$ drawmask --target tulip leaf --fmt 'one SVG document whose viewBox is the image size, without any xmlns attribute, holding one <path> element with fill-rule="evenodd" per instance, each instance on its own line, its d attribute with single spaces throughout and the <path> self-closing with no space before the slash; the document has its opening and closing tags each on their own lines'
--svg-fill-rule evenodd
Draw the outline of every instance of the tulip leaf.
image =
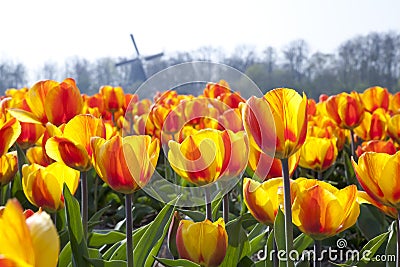
<svg viewBox="0 0 400 267">
<path fill-rule="evenodd" d="M 145 228 L 141 229 L 145 232 L 144 233 L 140 232 L 141 235 L 139 239 L 135 238 L 135 233 L 134 236 L 134 266 L 152 266 L 154 259 L 152 256 L 156 256 L 162 244 L 169 227 L 175 208 L 172 204 L 167 204 L 159 213 L 155 219 Z M 124 243 L 117 249 L 111 258 L 111 260 L 126 260 L 126 254 L 125 252 L 126 244 Z"/>
<path fill-rule="evenodd" d="M 386 267 L 395 267 L 396 265 L 395 261 L 389 261 L 390 257 L 396 257 L 397 247 L 397 230 L 395 226 L 396 222 L 396 220 L 394 220 L 389 229 L 389 235 L 387 244 L 385 249 L 385 253 L 386 259 L 388 259 L 386 262 Z"/>
<path fill-rule="evenodd" d="M 360 189 L 362 189 L 361 188 L 356 178 L 355 172 L 353 168 L 352 163 L 348 154 L 347 153 L 343 153 L 344 155 L 345 166 L 345 170 L 346 178 L 348 182 L 348 184 L 353 184 L 357 185 L 357 188 Z"/>
<path fill-rule="evenodd" d="M 314 240 L 310 237 L 309 236 L 302 233 L 294 240 L 294 248 L 298 253 L 299 255 L 307 248 L 314 243 Z"/>
<path fill-rule="evenodd" d="M 274 247 L 274 232 L 273 228 L 268 236 L 267 243 L 263 250 L 256 253 L 255 255 L 259 261 L 256 262 L 254 266 L 255 267 L 274 267 L 273 260 L 271 257 L 273 255 L 272 252 L 272 250 L 276 249 Z M 275 254 L 276 256 L 276 251 Z"/>
<path fill-rule="evenodd" d="M 245 256 L 246 257 L 243 257 L 237 265 L 237 267 L 251 267 L 255 264 L 254 263 L 249 257 Z"/>
<path fill-rule="evenodd" d="M 57 266 L 60 267 L 67 267 L 71 262 L 72 255 L 71 246 L 70 242 L 68 242 L 64 247 L 62 250 L 59 255 L 58 264 Z"/>
<path fill-rule="evenodd" d="M 259 223 L 254 228 L 249 234 L 248 239 L 249 237 L 250 243 L 250 250 L 248 254 L 246 255 L 251 256 L 256 253 L 265 248 L 265 243 L 267 240 L 269 227 L 263 224 Z"/>
<path fill-rule="evenodd" d="M 285 220 L 283 212 L 279 209 L 275 219 L 274 226 L 274 234 L 277 247 L 278 250 L 284 250 L 286 249 L 285 236 Z"/>
<path fill-rule="evenodd" d="M 124 240 L 126 236 L 125 234 L 117 231 L 104 231 L 100 232 L 94 232 L 90 234 L 88 242 L 89 246 L 94 247 L 100 247 L 104 245 L 113 244 L 120 241 Z"/>
<path fill-rule="evenodd" d="M 126 267 L 126 262 L 121 260 L 117 260 L 107 261 L 103 259 L 94 259 L 86 258 L 87 262 L 89 262 L 92 266 L 97 267 Z"/>
<path fill-rule="evenodd" d="M 228 248 L 224 260 L 220 266 L 221 267 L 226 267 L 235 266 L 241 259 L 247 255 L 250 250 L 250 246 L 247 234 L 242 225 L 242 221 L 245 216 L 240 216 L 240 217 L 231 221 L 227 223 L 226 228 L 228 235 Z"/>
<path fill-rule="evenodd" d="M 64 194 L 66 211 L 67 225 L 70 241 L 73 259 L 76 266 L 86 266 L 87 264 L 85 258 L 89 258 L 89 254 L 85 238 L 84 237 L 80 211 L 80 207 L 78 202 L 73 196 L 66 185 L 64 183 Z"/>
<path fill-rule="evenodd" d="M 107 205 L 107 206 L 101 209 L 94 214 L 88 221 L 89 227 L 89 231 L 90 229 L 90 225 L 92 225 L 97 222 L 101 220 L 101 216 L 107 211 L 110 209 L 111 205 Z"/>
<path fill-rule="evenodd" d="M 194 222 L 200 222 L 205 220 L 205 214 L 201 212 L 197 211 L 186 210 L 182 209 L 178 209 L 178 211 L 179 211 L 191 218 Z"/>
<path fill-rule="evenodd" d="M 126 260 L 126 239 L 123 240 L 110 248 L 104 253 L 103 258 L 107 260 Z M 151 224 L 151 223 L 134 230 L 133 233 L 133 246 L 135 247 L 136 245 L 142 237 Z"/>
<path fill-rule="evenodd" d="M 371 264 L 370 262 L 377 251 L 381 246 L 388 238 L 389 236 L 389 232 L 385 232 L 385 233 L 379 235 L 369 241 L 358 253 L 358 255 L 352 255 L 353 257 L 343 264 L 338 264 L 334 263 L 335 265 L 340 266 L 367 266 Z"/>
<path fill-rule="evenodd" d="M 371 205 L 360 205 L 360 214 L 357 220 L 357 225 L 363 235 L 369 240 L 380 234 L 386 230 L 388 226 L 385 219 L 385 215 L 377 208 Z M 372 224 L 375 227 L 371 227 Z"/>
<path fill-rule="evenodd" d="M 177 267 L 175 266 L 184 267 L 200 267 L 200 265 L 185 259 L 180 259 L 176 260 L 163 258 L 154 257 L 155 259 L 163 265 L 167 267 Z"/>
</svg>

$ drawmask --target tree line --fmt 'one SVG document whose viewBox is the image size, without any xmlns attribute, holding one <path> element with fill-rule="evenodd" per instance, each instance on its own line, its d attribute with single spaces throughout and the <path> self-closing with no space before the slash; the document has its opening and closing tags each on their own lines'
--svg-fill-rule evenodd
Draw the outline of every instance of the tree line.
<svg viewBox="0 0 400 267">
<path fill-rule="evenodd" d="M 147 77 L 167 67 L 184 62 L 196 60 L 203 60 L 224 63 L 245 73 L 264 91 L 279 87 L 288 87 L 304 91 L 311 97 L 317 98 L 321 93 L 334 94 L 339 92 L 355 90 L 361 91 L 371 86 L 378 85 L 388 88 L 392 93 L 400 90 L 400 34 L 395 32 L 374 33 L 354 37 L 344 42 L 332 53 L 310 52 L 309 44 L 304 40 L 294 40 L 279 50 L 273 47 L 266 47 L 261 53 L 257 53 L 253 47 L 244 45 L 238 46 L 231 55 L 226 55 L 221 49 L 210 47 L 203 47 L 191 52 L 178 52 L 150 61 L 143 62 Z M 135 89 L 141 82 L 133 83 L 131 65 L 115 66 L 116 63 L 127 59 L 121 58 L 102 58 L 92 61 L 79 57 L 66 60 L 63 68 L 53 62 L 46 62 L 41 69 L 36 70 L 36 80 L 47 79 L 61 80 L 67 77 L 73 77 L 77 82 L 78 86 L 83 93 L 92 94 L 98 91 L 100 86 L 105 85 L 121 86 L 125 89 Z M 0 89 L 1 93 L 10 88 L 19 88 L 27 86 L 28 74 L 27 70 L 23 63 L 14 63 L 7 61 L 0 62 Z"/>
</svg>

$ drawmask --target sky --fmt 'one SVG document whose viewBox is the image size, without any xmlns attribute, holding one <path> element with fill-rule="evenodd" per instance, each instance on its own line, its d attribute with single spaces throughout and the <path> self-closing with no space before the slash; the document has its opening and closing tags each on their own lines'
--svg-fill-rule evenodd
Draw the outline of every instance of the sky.
<svg viewBox="0 0 400 267">
<path fill-rule="evenodd" d="M 226 0 L 180 1 L 176 0 L 160 1 L 151 1 L 117 0 L 113 1 L 71 0 L 2 0 L 0 4 L 0 61 L 7 60 L 24 63 L 30 70 L 41 68 L 47 60 L 61 64 L 67 59 L 77 56 L 91 60 L 103 57 L 120 57 L 131 58 L 135 56 L 134 49 L 129 34 L 133 33 L 141 55 L 149 55 L 161 52 L 170 53 L 178 51 L 192 51 L 203 46 L 211 46 L 222 49 L 228 53 L 233 51 L 238 45 L 248 45 L 260 52 L 269 45 L 281 49 L 291 41 L 302 38 L 309 44 L 311 51 L 334 52 L 342 42 L 358 35 L 365 35 L 373 31 L 382 32 L 395 31 L 400 33 L 400 1 L 392 0 L 284 0 L 242 1 Z"/>
</svg>

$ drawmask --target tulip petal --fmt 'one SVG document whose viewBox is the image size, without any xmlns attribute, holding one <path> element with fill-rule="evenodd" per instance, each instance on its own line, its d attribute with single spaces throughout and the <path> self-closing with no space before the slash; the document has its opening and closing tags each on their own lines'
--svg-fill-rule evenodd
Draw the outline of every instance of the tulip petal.
<svg viewBox="0 0 400 267">
<path fill-rule="evenodd" d="M 397 208 L 400 208 L 400 180 L 398 179 L 400 171 L 400 152 L 398 152 L 391 157 L 387 161 L 383 168 L 382 173 L 381 179 L 377 179 L 377 184 L 382 191 L 387 205 Z"/>
<path fill-rule="evenodd" d="M 34 251 L 32 247 L 32 241 L 29 230 L 26 224 L 22 209 L 18 201 L 14 199 L 7 202 L 6 207 L 3 214 L 0 218 L 0 255 L 3 255 L 7 260 L 7 258 L 13 261 L 20 261 L 25 263 L 25 266 L 34 266 L 35 262 L 35 256 Z"/>
</svg>

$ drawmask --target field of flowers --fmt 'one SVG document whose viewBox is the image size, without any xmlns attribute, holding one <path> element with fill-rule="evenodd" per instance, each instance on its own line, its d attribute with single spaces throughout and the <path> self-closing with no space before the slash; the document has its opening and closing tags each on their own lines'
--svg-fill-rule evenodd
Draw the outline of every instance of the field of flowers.
<svg viewBox="0 0 400 267">
<path fill-rule="evenodd" d="M 38 82 L 29 88 L 9 89 L 0 98 L 0 266 L 279 266 L 399 266 L 400 237 L 398 233 L 400 200 L 400 145 L 400 93 L 392 94 L 385 88 L 377 86 L 365 89 L 362 93 L 352 92 L 329 96 L 322 94 L 317 102 L 292 89 L 278 88 L 267 92 L 264 96 L 245 99 L 224 80 L 205 85 L 201 95 L 189 95 L 161 89 L 152 99 L 140 99 L 138 95 L 125 93 L 121 87 L 103 86 L 92 96 L 82 94 L 71 77 L 61 82 L 50 80 Z"/>
</svg>

